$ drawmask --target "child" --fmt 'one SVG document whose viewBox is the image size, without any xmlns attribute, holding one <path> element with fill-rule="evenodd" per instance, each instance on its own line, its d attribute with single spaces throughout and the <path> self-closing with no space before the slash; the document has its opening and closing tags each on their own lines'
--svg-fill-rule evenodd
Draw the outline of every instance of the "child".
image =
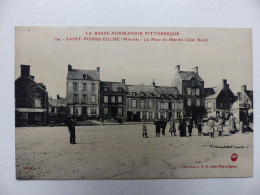
<svg viewBox="0 0 260 195">
<path fill-rule="evenodd" d="M 145 121 L 144 119 L 142 124 L 143 134 L 143 138 L 146 138 L 144 137 L 148 138 L 147 134 L 147 130 L 145 122 Z"/>
<path fill-rule="evenodd" d="M 201 136 L 202 130 L 202 124 L 200 120 L 197 125 L 198 131 L 198 136 Z"/>
</svg>

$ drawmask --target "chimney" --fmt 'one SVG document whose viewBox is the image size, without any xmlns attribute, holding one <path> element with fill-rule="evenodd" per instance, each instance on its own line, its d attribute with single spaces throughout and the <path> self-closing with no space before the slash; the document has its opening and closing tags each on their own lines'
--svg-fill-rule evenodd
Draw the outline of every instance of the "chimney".
<svg viewBox="0 0 260 195">
<path fill-rule="evenodd" d="M 35 77 L 31 75 L 30 77 L 31 77 L 33 81 Z"/>
<path fill-rule="evenodd" d="M 125 83 L 125 79 L 122 79 L 121 81 L 124 85 Z"/>
<path fill-rule="evenodd" d="M 60 99 L 60 97 L 57 93 L 57 99 Z"/>
<path fill-rule="evenodd" d="M 241 98 L 241 93 L 239 92 L 237 93 L 238 99 L 239 101 Z"/>
<path fill-rule="evenodd" d="M 193 68 L 195 73 L 198 75 L 198 66 L 197 66 Z"/>
<path fill-rule="evenodd" d="M 180 65 L 178 65 L 174 68 L 176 69 L 176 73 L 180 73 Z"/>
<path fill-rule="evenodd" d="M 68 71 L 72 70 L 72 67 L 69 63 L 68 66 Z"/>
<path fill-rule="evenodd" d="M 241 88 L 241 92 L 246 92 L 246 85 L 242 85 Z"/>
<path fill-rule="evenodd" d="M 222 79 L 222 83 L 223 87 L 226 87 L 227 85 L 227 80 L 226 79 Z"/>
<path fill-rule="evenodd" d="M 97 71 L 99 74 L 100 70 L 100 67 L 97 67 Z"/>
<path fill-rule="evenodd" d="M 30 66 L 28 65 L 20 65 L 21 67 L 21 76 L 24 77 L 30 76 Z"/>
<path fill-rule="evenodd" d="M 155 87 L 155 83 L 153 78 L 152 86 Z"/>
</svg>

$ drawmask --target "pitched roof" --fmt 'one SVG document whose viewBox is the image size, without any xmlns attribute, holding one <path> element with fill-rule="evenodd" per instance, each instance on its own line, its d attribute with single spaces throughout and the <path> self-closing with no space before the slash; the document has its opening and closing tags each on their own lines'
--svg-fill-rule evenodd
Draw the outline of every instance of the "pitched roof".
<svg viewBox="0 0 260 195">
<path fill-rule="evenodd" d="M 252 102 L 253 100 L 253 91 L 247 90 L 246 89 L 246 93 L 248 97 L 249 97 Z"/>
<path fill-rule="evenodd" d="M 154 87 L 150 85 L 127 85 L 128 91 L 130 93 L 134 92 L 138 95 L 136 96 L 140 95 L 141 92 L 144 93 L 144 96 L 149 96 L 149 94 L 151 94 L 156 97 L 167 98 L 177 98 L 181 95 L 177 88 L 178 87 L 172 87 L 160 86 L 156 86 Z"/>
<path fill-rule="evenodd" d="M 86 80 L 100 80 L 100 76 L 98 72 L 95 70 L 90 70 L 74 69 L 70 69 L 72 70 L 68 70 L 67 79 L 77 79 L 75 80 L 79 79 L 79 80 L 83 79 L 83 74 L 86 74 Z"/>
<path fill-rule="evenodd" d="M 193 78 L 197 79 L 196 80 L 204 82 L 202 79 L 199 75 L 192 71 L 181 71 L 178 73 L 181 79 L 184 80 L 191 80 Z"/>
<path fill-rule="evenodd" d="M 48 98 L 49 105 L 55 107 L 66 107 L 66 99 L 64 98 L 56 99 Z"/>
<path fill-rule="evenodd" d="M 99 84 L 101 84 L 101 88 L 102 90 L 105 86 L 106 87 L 108 88 L 108 92 L 118 92 L 118 88 L 120 88 L 124 91 L 121 92 L 127 92 L 127 89 L 125 84 L 121 82 L 111 82 L 103 81 Z"/>
<path fill-rule="evenodd" d="M 206 88 L 204 89 L 205 99 L 213 99 L 217 98 L 221 91 L 222 91 L 223 87 L 224 86 L 218 86 L 216 87 L 210 88 Z"/>
</svg>

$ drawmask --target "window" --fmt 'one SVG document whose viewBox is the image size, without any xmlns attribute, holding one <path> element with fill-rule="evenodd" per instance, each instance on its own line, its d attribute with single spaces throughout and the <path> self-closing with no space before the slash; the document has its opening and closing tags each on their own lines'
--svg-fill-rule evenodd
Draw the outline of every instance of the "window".
<svg viewBox="0 0 260 195">
<path fill-rule="evenodd" d="M 172 102 L 172 109 L 175 109 L 176 105 L 176 103 L 174 102 Z"/>
<path fill-rule="evenodd" d="M 104 103 L 108 103 L 108 96 L 104 96 Z"/>
<path fill-rule="evenodd" d="M 200 107 L 201 106 L 201 102 L 200 99 L 197 99 L 196 102 L 196 106 Z"/>
<path fill-rule="evenodd" d="M 86 79 L 86 74 L 83 74 L 83 79 Z"/>
<path fill-rule="evenodd" d="M 187 95 L 191 95 L 191 88 L 187 88 Z"/>
<path fill-rule="evenodd" d="M 111 96 L 111 103 L 115 103 L 115 96 Z"/>
<path fill-rule="evenodd" d="M 142 92 L 140 92 L 140 96 L 143 97 L 144 95 L 144 93 Z"/>
<path fill-rule="evenodd" d="M 118 103 L 122 103 L 123 102 L 122 97 L 123 96 L 118 96 Z"/>
<path fill-rule="evenodd" d="M 36 88 L 36 93 L 38 94 L 40 92 L 39 88 Z"/>
<path fill-rule="evenodd" d="M 164 105 L 164 109 L 168 109 L 169 106 L 167 101 L 166 103 L 165 101 Z"/>
<path fill-rule="evenodd" d="M 158 102 L 158 109 L 161 109 L 161 104 L 162 103 Z"/>
<path fill-rule="evenodd" d="M 118 92 L 122 92 L 122 88 L 118 88 Z"/>
<path fill-rule="evenodd" d="M 165 106 L 164 102 L 161 102 L 161 107 L 160 105 L 161 109 L 165 109 L 165 107 L 163 106 Z"/>
<path fill-rule="evenodd" d="M 132 96 L 136 96 L 134 95 L 137 93 L 133 92 L 131 94 Z"/>
<path fill-rule="evenodd" d="M 143 108 L 144 108 L 145 104 L 144 105 L 144 100 L 140 100 L 140 107 Z"/>
<path fill-rule="evenodd" d="M 91 107 L 91 115 L 96 115 L 96 107 Z"/>
<path fill-rule="evenodd" d="M 132 108 L 136 108 L 136 100 L 134 99 L 132 100 L 131 101 L 131 106 Z"/>
<path fill-rule="evenodd" d="M 221 101 L 220 106 L 220 108 L 223 108 L 223 103 Z"/>
<path fill-rule="evenodd" d="M 78 108 L 76 107 L 73 108 L 73 113 L 74 115 L 78 115 Z"/>
<path fill-rule="evenodd" d="M 212 107 L 212 103 L 211 102 L 207 102 L 207 108 L 211 108 Z"/>
<path fill-rule="evenodd" d="M 149 108 L 153 108 L 153 100 L 149 100 Z"/>
<path fill-rule="evenodd" d="M 104 87 L 103 90 L 104 91 L 108 91 L 108 87 Z"/>
<path fill-rule="evenodd" d="M 187 106 L 191 106 L 191 99 L 188 99 L 187 102 Z"/>
<path fill-rule="evenodd" d="M 91 83 L 91 87 L 92 91 L 95 91 L 96 90 L 96 86 L 95 83 Z"/>
<path fill-rule="evenodd" d="M 199 96 L 200 96 L 200 88 L 196 88 L 196 95 Z"/>
<path fill-rule="evenodd" d="M 123 108 L 119 107 L 118 110 L 118 115 L 123 115 Z"/>
<path fill-rule="evenodd" d="M 181 112 L 177 112 L 177 118 L 178 120 L 181 116 Z"/>
<path fill-rule="evenodd" d="M 95 103 L 96 101 L 96 97 L 97 96 L 93 95 L 91 97 L 91 103 Z"/>
<path fill-rule="evenodd" d="M 180 109 L 183 109 L 183 103 L 181 102 L 178 104 L 180 105 Z"/>
<path fill-rule="evenodd" d="M 75 83 L 74 81 L 73 86 L 73 90 L 78 90 L 78 83 Z"/>
<path fill-rule="evenodd" d="M 83 89 L 81 90 L 86 91 L 87 89 L 87 83 L 83 83 Z"/>
<path fill-rule="evenodd" d="M 73 102 L 76 103 L 78 102 L 78 94 L 74 94 Z"/>
<path fill-rule="evenodd" d="M 149 112 L 149 119 L 153 119 L 153 112 Z"/>
<path fill-rule="evenodd" d="M 104 109 L 104 115 L 108 115 L 108 108 L 106 106 Z"/>
<path fill-rule="evenodd" d="M 35 107 L 41 107 L 41 100 L 37 100 L 36 98 L 35 103 Z"/>
<path fill-rule="evenodd" d="M 51 113 L 55 113 L 55 108 L 53 106 L 51 109 Z"/>
<path fill-rule="evenodd" d="M 195 80 L 191 80 L 191 85 L 194 87 L 196 85 L 196 81 Z"/>
<path fill-rule="evenodd" d="M 87 95 L 83 95 L 82 98 L 82 102 L 85 103 L 87 102 Z"/>
</svg>

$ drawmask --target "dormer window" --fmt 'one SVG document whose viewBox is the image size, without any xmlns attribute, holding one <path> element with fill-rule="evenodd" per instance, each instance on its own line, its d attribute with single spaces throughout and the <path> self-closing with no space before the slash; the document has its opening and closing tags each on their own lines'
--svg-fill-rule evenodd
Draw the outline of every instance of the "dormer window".
<svg viewBox="0 0 260 195">
<path fill-rule="evenodd" d="M 104 91 L 108 91 L 108 87 L 104 87 L 103 90 Z"/>
<path fill-rule="evenodd" d="M 119 87 L 118 90 L 118 92 L 122 92 L 122 88 Z"/>
<path fill-rule="evenodd" d="M 144 93 L 142 92 L 140 92 L 140 96 L 143 97 L 144 95 Z"/>
<path fill-rule="evenodd" d="M 83 74 L 83 79 L 86 79 L 87 78 L 86 74 Z"/>
<path fill-rule="evenodd" d="M 132 92 L 131 95 L 134 96 L 137 94 L 134 92 Z"/>
</svg>

